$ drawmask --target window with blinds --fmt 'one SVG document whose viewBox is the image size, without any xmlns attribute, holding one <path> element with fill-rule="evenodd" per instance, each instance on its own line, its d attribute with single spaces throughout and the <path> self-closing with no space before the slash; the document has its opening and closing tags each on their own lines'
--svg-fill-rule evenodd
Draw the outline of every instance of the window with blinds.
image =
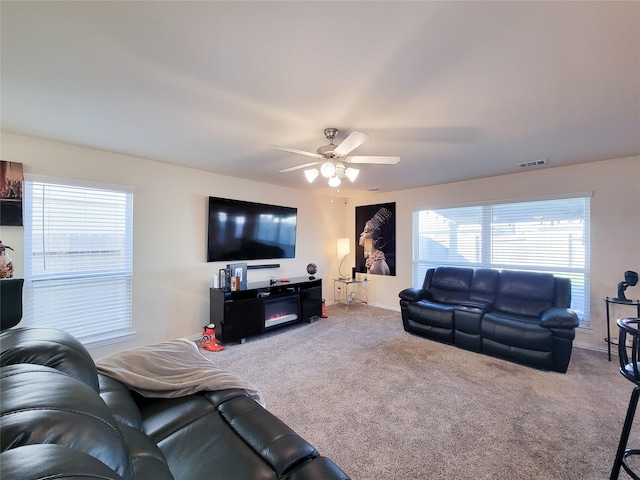
<svg viewBox="0 0 640 480">
<path fill-rule="evenodd" d="M 589 294 L 590 196 L 581 197 L 424 210 L 413 212 L 413 286 L 421 287 L 427 269 L 439 266 L 460 266 L 545 272 L 572 279 L 572 306 L 581 320 L 581 326 L 589 326 Z"/>
<path fill-rule="evenodd" d="M 95 346 L 132 337 L 132 210 L 133 192 L 125 187 L 78 184 L 61 180 L 36 179 L 32 176 L 26 178 L 24 189 L 25 278 L 24 324 L 28 326 L 54 327 L 69 332 L 86 345 Z"/>
</svg>

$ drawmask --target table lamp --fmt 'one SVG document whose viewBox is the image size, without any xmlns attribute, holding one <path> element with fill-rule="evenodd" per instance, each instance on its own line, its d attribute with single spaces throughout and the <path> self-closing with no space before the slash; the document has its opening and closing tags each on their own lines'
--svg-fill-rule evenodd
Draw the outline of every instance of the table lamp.
<svg viewBox="0 0 640 480">
<path fill-rule="evenodd" d="M 337 257 L 340 261 L 339 268 L 339 276 L 340 280 L 345 280 L 349 278 L 349 277 L 342 274 L 341 271 L 342 265 L 345 259 L 350 253 L 350 239 L 345 237 L 346 238 L 337 238 Z"/>
</svg>

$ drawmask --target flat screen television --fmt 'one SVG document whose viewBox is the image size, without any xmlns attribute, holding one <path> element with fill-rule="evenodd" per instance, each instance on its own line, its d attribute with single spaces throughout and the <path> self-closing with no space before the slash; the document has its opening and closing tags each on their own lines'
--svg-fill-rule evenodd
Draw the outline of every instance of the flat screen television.
<svg viewBox="0 0 640 480">
<path fill-rule="evenodd" d="M 207 255 L 207 262 L 248 260 L 295 258 L 297 214 L 297 208 L 214 197 L 209 197 Z"/>
</svg>

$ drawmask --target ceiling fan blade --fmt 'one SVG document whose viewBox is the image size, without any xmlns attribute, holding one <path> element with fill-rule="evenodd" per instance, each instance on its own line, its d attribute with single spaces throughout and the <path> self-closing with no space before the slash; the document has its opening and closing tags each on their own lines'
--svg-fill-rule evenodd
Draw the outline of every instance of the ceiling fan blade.
<svg viewBox="0 0 640 480">
<path fill-rule="evenodd" d="M 312 162 L 296 166 L 280 170 L 279 173 L 285 173 L 290 172 L 296 170 L 305 168 L 320 164 L 321 163 L 323 163 L 319 161 L 317 162 Z"/>
<path fill-rule="evenodd" d="M 348 158 L 347 163 L 373 164 L 390 164 L 388 165 L 396 164 L 400 161 L 400 157 L 396 156 L 352 156 Z"/>
<path fill-rule="evenodd" d="M 369 135 L 363 132 L 353 131 L 334 149 L 334 153 L 340 156 L 345 156 L 368 140 L 370 137 Z"/>
<path fill-rule="evenodd" d="M 299 154 L 311 157 L 320 159 L 324 157 L 316 153 L 301 150 L 292 148 L 279 146 L 275 145 L 273 145 L 269 147 L 287 152 Z"/>
</svg>

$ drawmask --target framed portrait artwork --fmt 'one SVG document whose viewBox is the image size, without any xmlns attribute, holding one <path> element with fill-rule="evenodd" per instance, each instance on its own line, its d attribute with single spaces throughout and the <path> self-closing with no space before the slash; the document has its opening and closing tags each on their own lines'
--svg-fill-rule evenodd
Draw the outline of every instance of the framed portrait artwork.
<svg viewBox="0 0 640 480">
<path fill-rule="evenodd" d="M 387 203 L 356 207 L 356 261 L 355 272 L 380 275 L 396 276 L 396 203 Z"/>
<path fill-rule="evenodd" d="M 230 276 L 239 278 L 240 283 L 237 287 L 238 290 L 243 290 L 247 288 L 247 263 L 234 263 L 236 264 L 231 264 L 226 267 L 230 270 Z"/>
</svg>

